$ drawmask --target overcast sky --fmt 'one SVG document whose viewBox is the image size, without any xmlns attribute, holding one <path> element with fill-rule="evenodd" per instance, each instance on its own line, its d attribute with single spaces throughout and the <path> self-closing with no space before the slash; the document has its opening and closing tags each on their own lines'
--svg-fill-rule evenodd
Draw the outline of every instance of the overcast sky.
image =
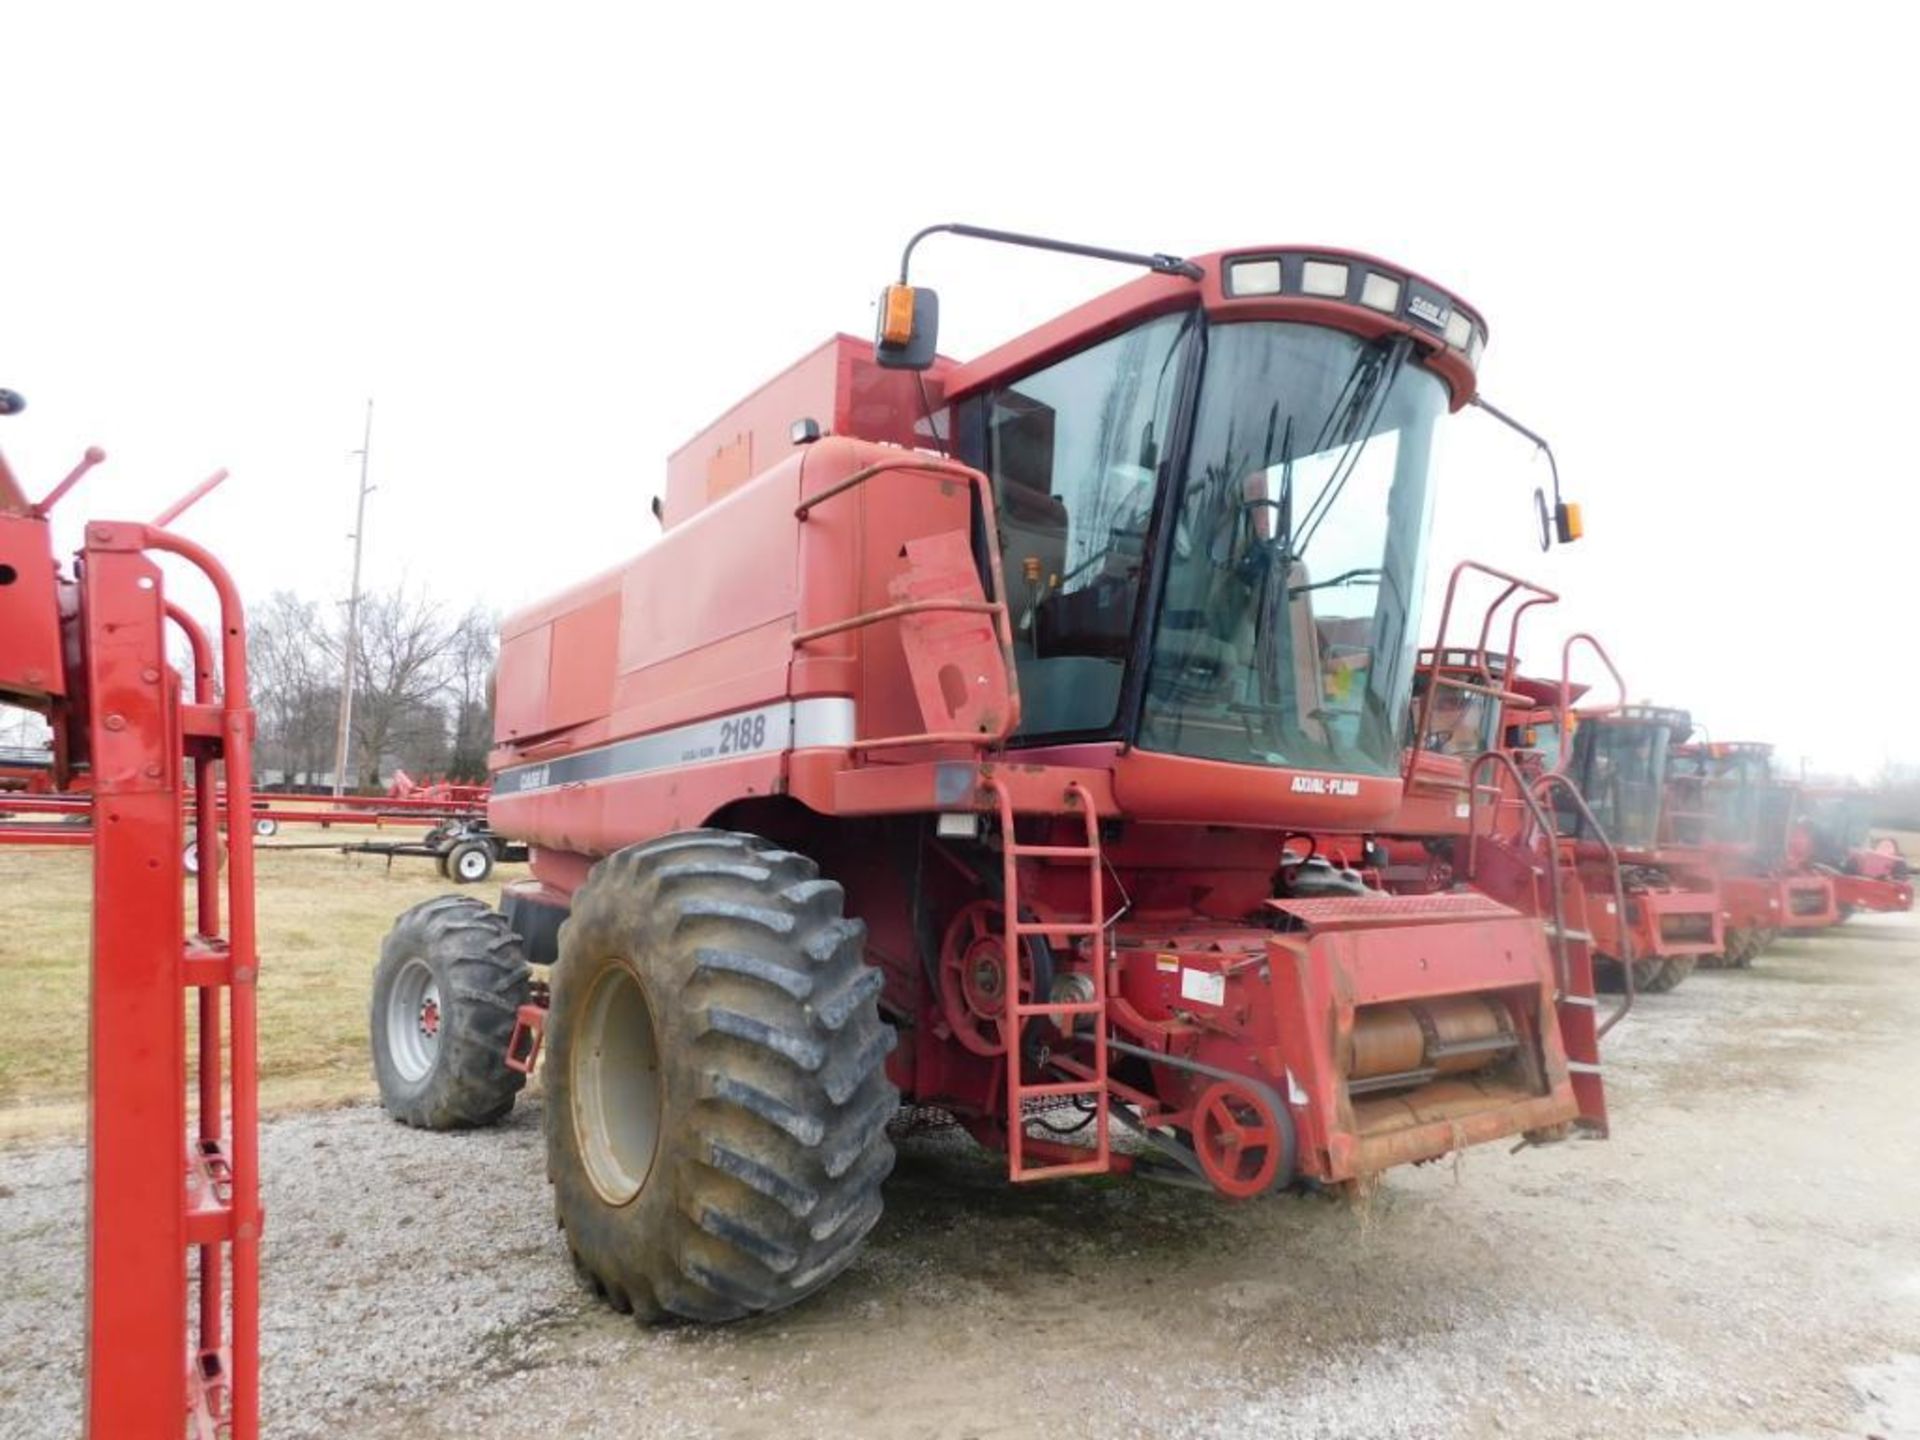
<svg viewBox="0 0 1920 1440">
<path fill-rule="evenodd" d="M 864 334 L 905 237 L 926 222 L 956 219 L 1178 253 L 1276 241 L 1368 249 L 1452 286 L 1490 319 L 1483 392 L 1553 439 L 1569 495 L 1585 504 L 1590 538 L 1542 558 L 1531 542 L 1531 448 L 1478 414 L 1454 417 L 1439 500 L 1433 574 L 1470 555 L 1535 574 L 1566 600 L 1524 647 L 1536 670 L 1556 666 L 1559 629 L 1599 632 L 1639 698 L 1689 706 L 1716 738 L 1774 738 L 1786 755 L 1870 776 L 1888 759 L 1920 762 L 1914 722 L 1915 464 L 1902 436 L 1915 405 L 1912 33 L 1897 7 L 1656 7 L 1452 6 L 629 6 L 7 6 L 0 34 L 0 380 L 30 400 L 0 439 L 31 490 L 44 490 L 90 442 L 112 457 L 59 512 L 64 542 L 84 517 L 147 516 L 221 464 L 234 478 L 180 526 L 227 559 L 246 589 L 344 598 L 362 406 L 376 398 L 367 580 L 510 609 L 639 549 L 667 451 L 835 329 Z M 924 247 L 915 276 L 942 292 L 943 350 L 965 358 L 1128 276 L 1108 266 L 946 241 Z"/>
</svg>

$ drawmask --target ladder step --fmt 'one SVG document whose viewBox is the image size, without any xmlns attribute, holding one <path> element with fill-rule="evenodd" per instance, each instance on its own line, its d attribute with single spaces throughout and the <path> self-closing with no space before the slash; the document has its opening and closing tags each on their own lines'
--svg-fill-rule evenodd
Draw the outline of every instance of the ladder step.
<svg viewBox="0 0 1920 1440">
<path fill-rule="evenodd" d="M 1111 1163 L 1102 1157 L 1087 1161 L 1062 1164 L 1050 1164 L 1037 1167 L 1023 1167 L 1012 1174 L 1011 1178 L 1018 1183 L 1031 1181 L 1104 1174 L 1110 1170 Z"/>
<path fill-rule="evenodd" d="M 190 1156 L 186 1169 L 185 1239 L 190 1246 L 220 1243 L 232 1240 L 231 1167 L 224 1145 L 216 1143 Z"/>
<path fill-rule="evenodd" d="M 1546 934 L 1549 939 L 1563 938 L 1572 942 L 1588 944 L 1593 943 L 1594 938 L 1589 932 L 1578 930 L 1562 930 L 1549 920 L 1544 926 Z"/>
<path fill-rule="evenodd" d="M 1023 858 L 1081 859 L 1090 861 L 1098 858 L 1099 851 L 1085 846 L 1026 845 L 1017 843 L 1006 847 L 1007 853 Z"/>
<path fill-rule="evenodd" d="M 1098 935 L 1104 927 L 1090 922 L 1037 923 L 1016 921 L 1009 927 L 1015 936 L 1041 935 L 1053 938 Z"/>
<path fill-rule="evenodd" d="M 228 986 L 232 982 L 232 956 L 225 938 L 195 935 L 186 940 L 183 954 L 182 977 L 184 985 L 195 988 Z"/>
</svg>

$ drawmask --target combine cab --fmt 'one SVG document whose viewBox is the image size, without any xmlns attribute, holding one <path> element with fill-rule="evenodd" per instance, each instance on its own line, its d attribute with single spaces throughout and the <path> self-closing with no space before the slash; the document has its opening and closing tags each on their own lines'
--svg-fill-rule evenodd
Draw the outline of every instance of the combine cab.
<svg viewBox="0 0 1920 1440">
<path fill-rule="evenodd" d="M 498 1118 L 544 1053 L 549 1177 L 577 1262 L 616 1307 L 721 1321 L 794 1303 L 843 1270 L 879 1216 L 896 1112 L 957 1123 L 1005 1156 L 1012 1181 L 1162 1170 L 1241 1199 L 1310 1181 L 1337 1186 L 1484 1141 L 1556 1137 L 1599 1110 L 1598 1068 L 1562 1043 L 1561 1012 L 1594 1004 L 1532 906 L 1541 892 L 1391 895 L 1339 866 L 1303 867 L 1288 833 L 1365 832 L 1398 811 L 1438 427 L 1473 399 L 1485 323 L 1455 296 L 1399 267 L 1341 251 L 1259 247 L 1189 260 L 1098 251 L 961 228 L 962 233 L 1140 264 L 1147 275 L 964 365 L 934 353 L 932 292 L 890 285 L 873 348 L 840 336 L 761 389 L 670 460 L 659 540 L 637 559 L 511 618 L 503 628 L 490 817 L 495 831 L 529 843 L 533 876 L 508 888 L 501 910 L 447 897 L 399 919 L 375 975 L 373 1047 L 388 1109 L 420 1126 L 472 1125 Z M 1541 499 L 1563 539 L 1578 531 L 1576 511 Z"/>
<path fill-rule="evenodd" d="M 1676 806 L 1672 783 L 1672 751 L 1690 735 L 1693 725 L 1686 711 L 1639 705 L 1621 705 L 1579 715 L 1561 769 L 1585 802 L 1585 813 L 1563 804 L 1562 824 L 1583 864 L 1594 868 L 1590 892 L 1611 883 L 1610 864 L 1621 865 L 1627 895 L 1624 913 L 1602 904 L 1591 915 L 1598 950 L 1617 970 L 1630 965 L 1634 987 L 1642 992 L 1671 990 L 1703 959 L 1723 950 L 1722 913 L 1715 874 L 1702 838 L 1692 830 L 1691 813 Z"/>
</svg>

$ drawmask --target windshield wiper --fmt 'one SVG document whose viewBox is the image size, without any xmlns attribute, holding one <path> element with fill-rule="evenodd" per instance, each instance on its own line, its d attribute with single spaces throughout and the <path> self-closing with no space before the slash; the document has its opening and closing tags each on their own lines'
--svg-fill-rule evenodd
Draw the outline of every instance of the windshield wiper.
<svg viewBox="0 0 1920 1440">
<path fill-rule="evenodd" d="M 1311 538 L 1340 495 L 1360 461 L 1411 346 L 1409 337 L 1399 336 L 1370 348 L 1356 359 L 1355 366 L 1323 428 L 1321 440 L 1316 443 L 1316 454 L 1337 445 L 1346 447 L 1328 481 L 1309 508 L 1297 549 L 1289 546 L 1292 559 L 1303 558 Z M 1344 410 L 1344 418 L 1336 431 L 1333 426 Z"/>
</svg>

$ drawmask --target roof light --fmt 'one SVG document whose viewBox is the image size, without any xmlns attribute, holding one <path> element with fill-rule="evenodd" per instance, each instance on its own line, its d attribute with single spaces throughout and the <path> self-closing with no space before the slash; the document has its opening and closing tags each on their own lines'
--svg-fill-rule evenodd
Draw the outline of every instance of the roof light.
<svg viewBox="0 0 1920 1440">
<path fill-rule="evenodd" d="M 1370 270 L 1364 278 L 1360 299 L 1362 304 L 1392 315 L 1398 311 L 1402 284 L 1396 279 Z"/>
<path fill-rule="evenodd" d="M 1310 259 L 1303 262 L 1301 287 L 1303 294 L 1335 298 L 1345 298 L 1348 288 L 1348 265 Z"/>
<path fill-rule="evenodd" d="M 1447 319 L 1444 332 L 1446 343 L 1451 347 L 1465 352 L 1473 336 L 1474 328 L 1470 317 L 1464 311 L 1455 308 Z"/>
<path fill-rule="evenodd" d="M 1282 287 L 1282 265 L 1278 258 L 1236 261 L 1228 266 L 1228 288 L 1235 297 L 1279 294 Z"/>
</svg>

